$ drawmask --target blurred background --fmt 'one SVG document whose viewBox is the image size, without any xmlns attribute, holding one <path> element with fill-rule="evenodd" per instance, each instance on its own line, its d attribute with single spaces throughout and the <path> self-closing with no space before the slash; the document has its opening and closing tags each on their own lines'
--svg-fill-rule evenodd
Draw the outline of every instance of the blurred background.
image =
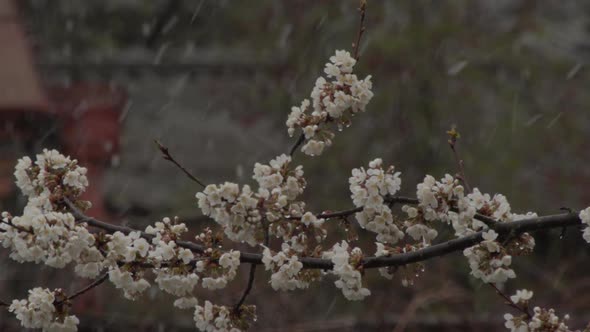
<svg viewBox="0 0 590 332">
<path fill-rule="evenodd" d="M 195 232 L 212 223 L 201 215 L 193 195 L 200 189 L 160 155 L 153 140 L 161 140 L 182 164 L 207 183 L 230 181 L 250 184 L 252 166 L 286 152 L 293 143 L 284 124 L 291 107 L 310 95 L 314 81 L 335 49 L 350 49 L 358 28 L 358 1 L 136 0 L 77 1 L 73 0 L 0 0 L 0 209 L 19 214 L 24 203 L 13 182 L 12 172 L 17 158 L 54 147 L 80 160 L 90 171 L 91 188 L 87 196 L 95 204 L 89 214 L 108 221 L 142 228 L 166 216 L 179 215 Z M 459 148 L 470 183 L 484 192 L 506 194 L 515 212 L 558 213 L 561 207 L 582 208 L 590 203 L 590 115 L 589 111 L 590 7 L 589 1 L 527 0 L 369 1 L 360 62 L 354 69 L 359 76 L 373 75 L 375 96 L 366 113 L 356 117 L 351 127 L 338 134 L 332 147 L 318 159 L 296 155 L 295 162 L 303 165 L 309 181 L 305 196 L 312 211 L 350 208 L 348 185 L 349 171 L 379 156 L 403 173 L 402 194 L 415 195 L 415 185 L 427 173 L 439 177 L 457 171 L 445 132 L 455 125 L 461 134 Z M 401 287 L 400 277 L 388 282 L 372 270 L 364 276 L 373 294 L 362 302 L 347 302 L 328 278 L 307 291 L 276 293 L 267 284 L 268 276 L 259 269 L 256 285 L 247 302 L 258 305 L 258 318 L 253 331 L 502 331 L 502 314 L 511 311 L 493 290 L 468 276 L 469 268 L 460 253 L 426 262 L 426 270 L 410 288 Z M 553 307 L 572 316 L 569 327 L 582 328 L 590 319 L 590 280 L 587 249 L 578 229 L 569 229 L 560 238 L 560 230 L 536 233 L 537 249 L 533 257 L 514 259 L 517 279 L 506 284 L 507 293 L 526 287 L 535 291 L 534 304 Z M 193 331 L 192 313 L 172 309 L 172 299 L 153 288 L 139 302 L 129 302 L 106 284 L 74 305 L 84 330 Z M 26 290 L 36 286 L 77 289 L 89 282 L 71 278 L 71 271 L 13 263 L 4 250 L 0 254 L 0 298 L 25 298 Z M 198 297 L 220 304 L 234 304 L 240 296 L 248 278 L 246 267 L 226 291 L 200 292 Z M 0 313 L 0 330 L 18 331 L 17 321 L 4 312 Z M 358 245 L 373 253 L 373 235 L 361 233 Z M 334 240 L 345 233 L 337 224 L 330 230 Z M 414 274 L 414 266 L 398 272 Z"/>
</svg>

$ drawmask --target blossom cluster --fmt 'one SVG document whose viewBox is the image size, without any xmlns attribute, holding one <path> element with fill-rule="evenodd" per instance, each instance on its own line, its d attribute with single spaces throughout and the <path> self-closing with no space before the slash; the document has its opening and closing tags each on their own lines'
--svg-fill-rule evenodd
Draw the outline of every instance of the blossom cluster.
<svg viewBox="0 0 590 332">
<path fill-rule="evenodd" d="M 465 194 L 465 190 L 459 179 L 447 174 L 438 181 L 430 175 L 426 175 L 423 181 L 417 185 L 416 195 L 419 202 L 417 208 L 406 206 L 402 209 L 408 214 L 409 219 L 406 223 L 409 232 L 415 238 L 433 239 L 437 235 L 428 229 L 424 229 L 424 225 L 430 224 L 435 221 L 451 224 L 458 238 L 489 228 L 484 222 L 475 218 L 476 213 L 501 222 L 514 221 L 514 215 L 510 211 L 510 206 L 504 195 L 497 194 L 492 197 L 488 194 L 483 194 L 475 187 L 471 193 Z M 411 230 L 412 226 L 416 227 L 416 230 Z"/>
<path fill-rule="evenodd" d="M 143 278 L 143 269 L 137 267 L 137 261 L 154 266 L 155 281 L 162 290 L 178 297 L 189 297 L 200 280 L 202 287 L 213 290 L 224 288 L 229 282 L 235 278 L 240 262 L 240 252 L 231 250 L 222 254 L 217 250 L 208 249 L 197 262 L 193 264 L 194 255 L 191 250 L 180 247 L 175 242 L 187 229 L 184 223 L 173 222 L 168 218 L 164 218 L 162 222 L 156 222 L 155 227 L 147 226 L 145 233 L 153 236 L 150 244 L 143 238 L 139 232 L 131 232 L 126 235 L 120 232 L 116 232 L 111 236 L 107 236 L 111 239 L 107 244 L 110 259 L 131 264 L 112 264 L 109 271 L 109 278 L 117 288 L 121 288 L 128 299 L 135 299 L 150 286 L 149 282 Z"/>
<path fill-rule="evenodd" d="M 109 279 L 117 289 L 121 289 L 124 293 L 125 298 L 132 300 L 136 299 L 146 290 L 150 287 L 150 283 L 143 277 L 143 271 L 134 269 L 128 266 L 122 267 L 114 266 L 108 271 Z"/>
<path fill-rule="evenodd" d="M 482 233 L 483 241 L 477 245 L 464 250 L 464 255 L 468 260 L 472 275 L 477 278 L 487 283 L 502 283 L 511 278 L 517 277 L 515 273 L 510 267 L 512 260 L 512 256 L 507 254 L 503 247 L 497 241 L 498 234 L 493 229 Z"/>
<path fill-rule="evenodd" d="M 352 72 L 356 61 L 349 52 L 341 50 L 336 52 L 325 66 L 324 71 L 330 81 L 321 76 L 316 80 L 315 85 L 311 93 L 311 101 L 305 98 L 299 107 L 293 107 L 286 123 L 289 135 L 293 136 L 296 129 L 300 128 L 303 132 L 305 142 L 300 150 L 304 153 L 311 156 L 320 155 L 326 147 L 331 145 L 334 134 L 328 127 L 328 123 L 334 123 L 340 128 L 350 125 L 351 117 L 357 113 L 365 111 L 366 106 L 373 97 L 371 77 L 369 76 L 361 80 Z"/>
<path fill-rule="evenodd" d="M 203 278 L 202 283 L 202 287 L 212 290 L 225 288 L 229 281 L 233 280 L 237 274 L 237 270 L 240 264 L 240 252 L 232 250 L 222 254 L 216 263 L 204 260 L 197 262 L 196 266 L 197 272 L 206 273 L 209 275 Z"/>
<path fill-rule="evenodd" d="M 355 215 L 360 226 L 370 231 L 377 233 L 377 241 L 385 243 L 395 244 L 404 237 L 404 233 L 400 230 L 394 221 L 391 209 L 386 202 L 387 197 L 393 195 L 400 190 L 401 185 L 400 172 L 395 172 L 395 168 L 391 166 L 384 170 L 382 159 L 378 158 L 369 163 L 369 167 L 366 171 L 363 167 L 352 169 L 352 175 L 349 179 L 351 197 L 355 206 L 364 208 Z"/>
<path fill-rule="evenodd" d="M 152 236 L 150 243 L 138 230 L 126 234 L 119 232 L 106 236 L 107 257 L 109 268 L 109 279 L 117 288 L 122 289 L 126 298 L 134 300 L 151 286 L 143 276 L 144 270 L 135 263 L 141 263 L 150 264 L 155 267 L 156 281 L 162 290 L 179 296 L 183 296 L 191 292 L 199 279 L 188 267 L 195 255 L 188 249 L 177 246 L 175 240 L 187 231 L 186 225 L 177 221 L 172 222 L 170 218 L 165 218 L 160 222 L 156 222 L 154 226 L 147 226 L 145 233 Z M 164 262 L 167 267 L 161 267 Z"/>
<path fill-rule="evenodd" d="M 409 218 L 405 223 L 407 228 L 406 232 L 415 239 L 422 239 L 424 243 L 429 243 L 439 234 L 429 226 L 435 221 L 453 224 L 456 233 L 460 233 L 459 229 L 467 228 L 474 229 L 480 228 L 484 225 L 473 219 L 476 210 L 466 202 L 464 192 L 464 187 L 460 185 L 459 180 L 447 174 L 439 181 L 430 175 L 426 175 L 423 181 L 417 185 L 416 195 L 419 202 L 417 208 L 406 206 L 403 209 L 407 214 Z M 455 205 L 459 208 L 459 214 L 450 211 Z"/>
<path fill-rule="evenodd" d="M 539 332 L 544 331 L 565 332 L 569 332 L 570 330 L 566 324 L 566 321 L 570 318 L 567 314 L 562 318 L 557 316 L 554 309 L 547 309 L 538 307 L 534 307 L 532 315 L 528 314 L 524 314 L 517 316 L 508 313 L 504 315 L 505 323 L 505 327 L 512 332 Z M 514 305 L 522 309 L 523 311 L 528 312 L 529 308 L 529 302 L 533 295 L 533 291 L 523 290 L 518 290 L 516 294 L 510 297 L 510 299 Z"/>
<path fill-rule="evenodd" d="M 4 232 L 0 232 L 0 241 L 3 247 L 11 249 L 10 257 L 19 262 L 43 262 L 47 265 L 56 268 L 62 268 L 72 261 L 81 262 L 84 258 L 93 254 L 92 249 L 95 239 L 83 225 L 76 225 L 74 218 L 71 214 L 51 211 L 44 211 L 28 204 L 22 216 L 13 217 L 7 213 L 2 213 L 2 223 L 0 227 Z"/>
<path fill-rule="evenodd" d="M 378 268 L 379 274 L 383 277 L 390 280 L 394 278 L 394 273 L 397 274 L 401 281 L 402 286 L 406 287 L 414 285 L 415 280 L 425 271 L 424 265 L 421 263 L 416 263 L 403 266 L 400 268 L 395 266 Z M 401 254 L 415 251 L 424 247 L 424 243 L 411 244 L 407 244 L 403 246 L 392 247 L 376 241 L 376 248 L 375 257 L 387 257 L 396 254 Z"/>
<path fill-rule="evenodd" d="M 203 191 L 196 194 L 198 201 L 198 205 L 204 214 L 214 219 L 223 229 L 227 237 L 232 240 L 238 242 L 245 242 L 253 246 L 256 245 L 261 237 L 261 223 L 262 217 L 258 208 L 259 200 L 247 184 L 241 190 L 237 184 L 226 182 L 221 185 L 208 185 Z"/>
<path fill-rule="evenodd" d="M 200 281 L 202 287 L 210 289 L 224 288 L 236 276 L 240 261 L 240 252 L 231 250 L 224 253 L 210 243 L 197 258 L 191 250 L 179 246 L 177 242 L 188 230 L 185 224 L 168 218 L 147 227 L 144 233 L 138 231 L 91 234 L 87 224 L 76 220 L 70 212 L 71 205 L 82 211 L 89 207 L 89 203 L 77 199 L 88 185 L 85 169 L 77 165 L 77 161 L 64 156 L 53 150 L 43 150 L 34 163 L 27 157 L 20 159 L 15 172 L 19 187 L 28 199 L 22 216 L 13 216 L 6 212 L 1 213 L 0 234 L 0 243 L 11 250 L 11 258 L 21 262 L 42 262 L 52 267 L 62 268 L 71 263 L 75 263 L 75 272 L 82 277 L 95 278 L 104 270 L 108 269 L 108 278 L 115 287 L 122 290 L 126 298 L 134 300 L 151 286 L 146 273 L 151 270 L 160 289 L 177 297 L 175 305 L 181 307 L 196 307 L 198 303 L 191 294 Z M 76 330 L 77 319 L 73 316 L 66 317 L 62 311 L 66 306 L 55 300 L 55 293 L 40 289 L 30 290 L 30 299 L 14 302 L 11 309 L 26 327 L 42 328 L 46 330 Z M 293 199 L 303 190 L 304 184 L 301 168 L 289 172 L 285 164 L 290 160 L 278 158 L 270 163 L 274 170 L 269 172 L 262 166 L 257 167 L 261 193 L 273 191 L 276 200 Z M 274 188 L 272 171 L 279 170 L 286 180 L 281 182 L 278 189 Z M 57 308 L 53 306 L 54 302 L 60 304 Z"/>
<path fill-rule="evenodd" d="M 513 256 L 520 256 L 529 254 L 535 248 L 535 239 L 528 233 L 523 233 L 516 236 L 510 236 L 503 239 L 500 244 L 497 233 L 493 230 L 484 225 L 480 227 L 488 230 L 482 232 L 483 241 L 475 246 L 465 249 L 463 253 L 468 260 L 471 270 L 471 274 L 485 282 L 490 282 L 494 283 L 503 282 L 508 279 L 516 277 L 514 270 L 508 268 L 511 264 Z M 500 222 L 510 222 L 537 217 L 536 213 L 519 214 L 511 213 L 510 206 L 503 195 L 495 195 L 491 200 L 489 194 L 481 195 L 476 188 L 473 193 L 467 196 L 469 204 L 474 207 L 479 214 L 491 217 Z"/>
<path fill-rule="evenodd" d="M 362 286 L 362 261 L 363 255 L 361 249 L 357 247 L 353 248 L 350 248 L 348 243 L 344 240 L 340 243 L 336 243 L 330 250 L 323 253 L 323 257 L 331 260 L 335 267 L 329 272 L 335 275 L 340 279 L 335 281 L 336 287 L 341 289 L 344 296 L 350 300 L 361 300 L 370 295 L 371 294 L 370 290 Z"/>
<path fill-rule="evenodd" d="M 27 299 L 17 300 L 13 300 L 8 310 L 14 313 L 24 328 L 40 328 L 45 332 L 61 331 L 59 332 L 77 331 L 77 326 L 79 323 L 78 317 L 72 315 L 68 315 L 67 308 L 65 304 L 56 305 L 58 298 L 65 298 L 61 290 L 50 291 L 49 289 L 37 288 L 29 290 L 29 294 Z"/>
<path fill-rule="evenodd" d="M 208 301 L 207 300 L 203 306 L 196 305 L 195 307 L 194 318 L 197 328 L 202 331 L 213 332 L 237 332 L 247 330 L 251 321 L 255 320 L 255 316 L 256 314 L 254 306 L 243 306 L 238 310 L 233 310 L 225 306 L 221 306 L 215 305 Z"/>
<path fill-rule="evenodd" d="M 534 248 L 535 242 L 533 237 L 526 233 L 498 242 L 498 234 L 485 223 L 478 219 L 477 215 L 499 222 L 511 222 L 527 218 L 537 217 L 535 213 L 519 214 L 512 213 L 510 205 L 504 195 L 498 194 L 491 196 L 487 194 L 483 194 L 476 188 L 470 193 L 466 195 L 458 179 L 448 174 L 439 182 L 429 175 L 425 177 L 423 182 L 417 185 L 417 197 L 419 202 L 417 207 L 404 206 L 402 210 L 407 213 L 409 219 L 405 223 L 407 233 L 417 240 L 421 238 L 427 243 L 436 237 L 436 230 L 429 227 L 435 220 L 451 224 L 457 237 L 462 237 L 481 231 L 484 241 L 463 251 L 468 260 L 473 276 L 486 282 L 498 283 L 516 277 L 515 273 L 510 267 L 513 256 L 528 254 Z"/>
<path fill-rule="evenodd" d="M 34 202 L 33 206 L 42 207 L 48 210 L 54 210 L 48 206 L 56 207 L 64 197 L 73 200 L 83 193 L 88 185 L 88 180 L 86 176 L 87 168 L 77 166 L 77 160 L 65 156 L 61 154 L 56 150 L 52 150 L 44 149 L 42 153 L 37 155 L 34 164 L 29 157 L 24 157 L 19 160 L 16 166 L 14 174 L 16 178 L 16 184 L 25 196 L 29 197 L 29 200 Z"/>
<path fill-rule="evenodd" d="M 36 157 L 34 164 L 28 156 L 20 159 L 17 164 L 15 172 L 16 182 L 21 191 L 28 199 L 22 216 L 13 216 L 7 212 L 1 213 L 0 234 L 0 242 L 3 247 L 11 250 L 10 257 L 19 262 L 42 262 L 49 266 L 56 268 L 62 268 L 71 262 L 83 264 L 93 260 L 99 253 L 94 246 L 95 242 L 94 236 L 89 233 L 84 223 L 76 224 L 74 217 L 65 208 L 65 199 L 82 209 L 89 208 L 89 203 L 78 199 L 79 195 L 84 192 L 88 183 L 86 176 L 86 169 L 77 165 L 77 161 L 64 156 L 55 150 L 45 150 Z"/>
<path fill-rule="evenodd" d="M 321 275 L 317 272 L 312 270 L 303 270 L 303 265 L 299 260 L 297 254 L 287 243 L 283 243 L 281 251 L 273 255 L 270 249 L 266 247 L 264 248 L 262 261 L 266 270 L 273 271 L 270 280 L 271 287 L 276 290 L 280 290 L 284 291 L 298 289 L 305 289 L 309 287 L 310 282 L 319 279 Z"/>
<path fill-rule="evenodd" d="M 291 244 L 293 249 L 302 252 L 307 248 L 309 235 L 314 239 L 319 242 L 325 238 L 326 234 L 322 227 L 324 220 L 310 213 L 305 211 L 305 204 L 297 199 L 303 191 L 306 185 L 301 166 L 290 168 L 291 158 L 283 154 L 273 159 L 267 164 L 256 163 L 253 172 L 253 179 L 258 183 L 258 191 L 253 191 L 248 185 L 244 185 L 241 190 L 237 184 L 227 182 L 221 185 L 208 185 L 203 191 L 196 194 L 198 205 L 204 214 L 213 218 L 223 229 L 228 239 L 238 242 L 245 242 L 253 246 L 264 243 L 268 236 L 275 236 Z"/>
</svg>

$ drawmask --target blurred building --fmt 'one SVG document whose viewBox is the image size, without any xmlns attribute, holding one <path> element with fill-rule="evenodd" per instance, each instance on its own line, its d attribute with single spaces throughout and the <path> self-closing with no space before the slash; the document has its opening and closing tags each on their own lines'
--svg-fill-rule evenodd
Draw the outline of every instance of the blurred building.
<svg viewBox="0 0 590 332">
<path fill-rule="evenodd" d="M 33 142 L 41 132 L 40 127 L 45 127 L 47 122 L 53 120 L 53 115 L 34 64 L 30 48 L 16 7 L 12 0 L 0 0 L 0 144 L 0 199 L 6 199 L 12 192 L 14 188 L 12 174 L 15 161 L 18 155 L 29 148 L 28 143 Z"/>
</svg>

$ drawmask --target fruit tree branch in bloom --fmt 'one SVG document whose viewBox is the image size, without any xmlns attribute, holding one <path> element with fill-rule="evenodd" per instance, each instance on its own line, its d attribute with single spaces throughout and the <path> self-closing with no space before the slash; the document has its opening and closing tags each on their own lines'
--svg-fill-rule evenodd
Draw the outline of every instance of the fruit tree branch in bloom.
<svg viewBox="0 0 590 332">
<path fill-rule="evenodd" d="M 254 163 L 251 185 L 227 182 L 206 185 L 180 164 L 160 142 L 156 142 L 164 159 L 171 162 L 203 189 L 195 194 L 197 208 L 217 224 L 198 231 L 192 241 L 181 240 L 190 231 L 186 223 L 166 217 L 141 230 L 115 225 L 84 214 L 92 204 L 80 198 L 88 186 L 87 170 L 75 160 L 54 150 L 44 150 L 33 160 L 25 155 L 15 166 L 16 184 L 28 201 L 20 216 L 3 211 L 0 216 L 0 245 L 10 251 L 10 258 L 21 263 L 35 261 L 57 269 L 73 265 L 75 274 L 95 281 L 68 297 L 61 289 L 36 288 L 29 290 L 27 298 L 0 304 L 8 307 L 25 328 L 39 328 L 45 331 L 75 331 L 80 320 L 69 312 L 72 300 L 108 280 L 129 300 L 136 300 L 153 286 L 175 297 L 174 307 L 194 310 L 195 325 L 199 330 L 220 332 L 247 330 L 256 319 L 256 306 L 244 304 L 253 287 L 258 264 L 270 272 L 269 284 L 276 291 L 306 289 L 314 282 L 330 277 L 347 300 L 358 301 L 371 295 L 371 290 L 362 283 L 367 269 L 375 269 L 386 279 L 399 278 L 403 286 L 410 286 L 424 270 L 424 261 L 458 252 L 465 256 L 472 276 L 494 287 L 517 277 L 511 266 L 513 258 L 532 254 L 536 244 L 529 232 L 586 225 L 582 237 L 590 243 L 590 209 L 540 217 L 534 212 L 514 213 L 507 198 L 501 194 L 490 195 L 468 185 L 462 161 L 455 146 L 458 133 L 453 129 L 449 143 L 459 167 L 459 176 L 447 175 L 439 179 L 427 174 L 416 186 L 416 198 L 397 196 L 402 184 L 401 171 L 377 158 L 351 171 L 348 181 L 353 208 L 341 211 L 311 212 L 303 196 L 307 183 L 303 166 L 294 164 L 293 155 L 299 148 L 305 156 L 318 157 L 331 146 L 338 132 L 351 125 L 355 116 L 365 112 L 373 96 L 371 75 L 360 78 L 355 72 L 364 25 L 366 1 L 361 0 L 359 29 L 352 56 L 347 50 L 338 50 L 330 57 L 309 96 L 292 109 L 285 122 L 289 136 L 298 138 L 288 154 L 279 155 L 269 161 Z M 528 304 L 534 293 L 524 289 L 511 296 L 499 294 L 523 315 L 505 314 L 505 327 L 515 332 L 570 331 L 565 324 L 569 316 L 557 317 L 555 310 L 536 307 L 530 313 Z M 237 303 L 231 307 L 197 299 L 196 287 L 212 290 L 222 289 L 235 279 L 241 264 L 250 264 L 247 286 Z M 353 216 L 358 226 L 375 238 L 374 254 L 354 245 L 355 236 L 337 238 L 325 221 L 345 219 L 348 227 Z M 226 247 L 229 241 L 248 244 L 252 250 L 239 251 Z M 454 239 L 439 239 L 441 229 L 454 231 Z M 280 248 L 269 247 L 271 237 L 280 241 Z M 402 203 L 401 212 L 393 205 Z"/>
<path fill-rule="evenodd" d="M 506 304 L 521 312 L 526 315 L 529 319 L 532 318 L 532 314 L 529 312 L 528 308 L 525 308 L 520 306 L 516 303 L 508 296 L 499 289 L 496 285 L 492 283 L 488 283 L 495 291 L 497 294 L 505 300 Z"/>
<path fill-rule="evenodd" d="M 379 257 L 367 257 L 362 260 L 362 266 L 367 269 L 386 267 L 397 267 L 419 262 L 460 251 L 483 241 L 482 231 L 470 235 L 447 241 L 410 252 Z M 556 229 L 581 225 L 581 220 L 576 213 L 559 214 L 544 216 L 504 223 L 495 223 L 491 228 L 497 232 L 501 237 L 514 236 L 527 232 L 543 230 Z M 108 232 L 114 232 L 119 231 L 125 233 L 136 231 L 132 228 L 110 224 L 85 215 L 77 209 L 72 211 L 78 220 L 87 223 L 91 226 L 103 229 Z M 333 263 L 327 259 L 308 257 L 300 257 L 303 268 L 329 270 L 333 268 Z M 262 264 L 262 254 L 247 252 L 241 252 L 240 261 L 243 263 Z M 176 241 L 178 246 L 192 250 L 199 253 L 206 249 L 195 243 L 188 241 Z M 344 215 L 350 215 L 352 210 L 334 213 L 332 217 L 340 217 Z M 400 202 L 413 202 L 414 199 L 402 197 Z M 147 238 L 151 238 L 150 234 L 141 234 Z"/>
</svg>

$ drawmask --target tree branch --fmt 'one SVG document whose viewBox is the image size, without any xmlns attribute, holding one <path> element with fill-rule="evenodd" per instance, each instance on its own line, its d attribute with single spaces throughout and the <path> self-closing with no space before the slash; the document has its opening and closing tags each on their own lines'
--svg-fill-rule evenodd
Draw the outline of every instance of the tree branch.
<svg viewBox="0 0 590 332">
<path fill-rule="evenodd" d="M 366 257 L 362 262 L 363 268 L 395 267 L 423 261 L 448 254 L 457 251 L 461 251 L 482 241 L 482 231 L 471 235 L 427 247 L 416 251 L 388 256 L 376 257 Z M 568 227 L 581 225 L 581 221 L 576 213 L 565 213 L 554 215 L 545 216 L 510 222 L 495 222 L 493 228 L 500 236 L 517 235 L 527 232 L 549 229 Z M 87 222 L 90 226 L 101 228 L 111 232 L 120 231 L 126 234 L 136 230 L 126 227 L 109 224 L 84 215 L 71 202 L 65 201 L 72 209 L 74 216 L 80 221 Z M 301 257 L 300 260 L 305 268 L 329 270 L 333 268 L 332 260 L 310 257 Z M 241 252 L 240 259 L 241 263 L 262 264 L 262 255 L 258 253 Z M 177 245 L 198 253 L 203 253 L 206 248 L 193 242 L 185 241 L 176 241 Z M 152 235 L 141 232 L 141 236 L 151 240 Z"/>
<path fill-rule="evenodd" d="M 116 225 L 101 221 L 91 217 L 87 216 L 81 211 L 68 199 L 63 199 L 67 206 L 71 209 L 71 212 L 74 216 L 78 222 L 84 222 L 93 227 L 99 228 L 107 231 L 110 233 L 114 233 L 118 231 L 128 235 L 130 232 L 139 231 L 141 236 L 142 237 L 150 241 L 154 236 L 138 230 L 129 227 Z M 192 242 L 186 241 L 177 241 L 176 242 L 178 246 L 200 253 L 204 252 L 206 248 L 202 246 Z"/>
<path fill-rule="evenodd" d="M 241 298 L 234 308 L 235 312 L 239 312 L 241 306 L 251 291 L 254 283 L 257 264 L 251 263 L 248 282 L 245 290 Z M 270 239 L 267 220 L 263 218 L 263 224 L 265 232 L 264 237 L 264 242 L 265 246 L 269 246 Z"/>
<path fill-rule="evenodd" d="M 170 153 L 168 148 L 163 145 L 162 143 L 157 140 L 154 140 L 155 142 L 162 154 L 164 159 L 169 161 L 173 163 L 175 165 L 182 171 L 192 180 L 198 184 L 203 188 L 207 187 L 204 183 L 193 175 L 184 167 L 172 157 Z"/>
<path fill-rule="evenodd" d="M 482 232 L 478 232 L 468 236 L 451 240 L 445 242 L 412 252 L 384 257 L 369 257 L 364 260 L 364 267 L 369 268 L 393 266 L 400 266 L 427 260 L 431 258 L 442 256 L 456 251 L 460 251 L 483 241 Z M 577 214 L 573 213 L 568 213 L 534 218 L 512 222 L 501 223 L 497 223 L 494 228 L 497 233 L 501 236 L 505 236 L 512 233 L 517 235 L 526 232 L 564 227 L 578 226 L 581 222 Z"/>
<path fill-rule="evenodd" d="M 234 309 L 237 312 L 239 312 L 241 305 L 242 305 L 252 289 L 255 278 L 255 274 L 257 266 L 257 264 L 255 263 L 251 263 L 250 267 L 248 284 L 241 298 L 235 306 Z"/>
<path fill-rule="evenodd" d="M 107 280 L 108 276 L 108 273 L 106 273 L 100 277 L 90 284 L 74 293 L 74 294 L 70 295 L 66 300 L 72 300 L 83 294 L 96 287 L 103 283 L 103 282 Z M 56 304 L 60 304 L 64 302 L 65 301 L 61 301 Z"/>
<path fill-rule="evenodd" d="M 531 313 L 527 310 L 528 308 L 521 307 L 516 304 L 494 284 L 492 283 L 488 283 L 496 292 L 497 294 L 505 300 L 508 305 L 518 310 L 527 315 L 527 316 L 530 320 L 533 317 Z"/>
<path fill-rule="evenodd" d="M 294 145 L 290 148 L 289 152 L 289 156 L 293 156 L 299 146 L 304 143 L 305 137 L 304 133 L 301 133 Z"/>
<path fill-rule="evenodd" d="M 471 188 L 468 182 L 464 166 L 464 161 L 460 156 L 457 149 L 457 141 L 460 137 L 459 133 L 454 126 L 451 130 L 447 131 L 447 133 L 450 137 L 448 143 L 453 153 L 454 158 L 457 165 L 460 177 L 464 185 L 467 192 L 471 192 Z"/>
</svg>

